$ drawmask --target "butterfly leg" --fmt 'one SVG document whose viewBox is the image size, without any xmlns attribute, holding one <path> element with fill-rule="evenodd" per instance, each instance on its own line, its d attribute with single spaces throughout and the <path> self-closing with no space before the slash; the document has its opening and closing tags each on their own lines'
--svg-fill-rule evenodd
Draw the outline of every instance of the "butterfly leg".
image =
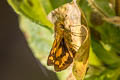
<svg viewBox="0 0 120 80">
<path fill-rule="evenodd" d="M 85 31 L 86 33 L 86 27 L 83 25 L 70 25 L 70 27 L 81 26 L 81 32 L 80 33 L 72 32 L 72 30 L 64 29 L 64 31 L 75 36 L 81 37 L 85 37 L 86 36 Z"/>
</svg>

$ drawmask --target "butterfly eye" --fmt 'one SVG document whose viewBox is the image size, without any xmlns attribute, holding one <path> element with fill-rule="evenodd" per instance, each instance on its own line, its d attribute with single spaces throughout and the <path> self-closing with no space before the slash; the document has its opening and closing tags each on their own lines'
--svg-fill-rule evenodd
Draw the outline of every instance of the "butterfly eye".
<svg viewBox="0 0 120 80">
<path fill-rule="evenodd" d="M 60 28 L 64 29 L 64 25 L 62 24 L 60 24 Z"/>
</svg>

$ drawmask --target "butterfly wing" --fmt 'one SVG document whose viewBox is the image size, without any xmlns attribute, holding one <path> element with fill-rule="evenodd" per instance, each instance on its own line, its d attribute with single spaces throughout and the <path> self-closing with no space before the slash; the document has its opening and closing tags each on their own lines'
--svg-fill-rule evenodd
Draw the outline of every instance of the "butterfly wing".
<svg viewBox="0 0 120 80">
<path fill-rule="evenodd" d="M 55 56 L 56 50 L 57 50 L 59 46 L 61 41 L 61 37 L 60 36 L 56 36 L 52 46 L 52 48 L 48 57 L 47 64 L 49 66 L 53 65 L 55 61 Z"/>
<path fill-rule="evenodd" d="M 70 66 L 70 65 L 73 61 L 73 56 L 70 54 L 73 54 L 69 51 L 64 39 L 63 37 L 60 43 L 58 48 L 55 53 L 55 58 L 56 58 L 54 63 L 54 67 L 55 71 L 60 71 L 65 69 Z"/>
</svg>

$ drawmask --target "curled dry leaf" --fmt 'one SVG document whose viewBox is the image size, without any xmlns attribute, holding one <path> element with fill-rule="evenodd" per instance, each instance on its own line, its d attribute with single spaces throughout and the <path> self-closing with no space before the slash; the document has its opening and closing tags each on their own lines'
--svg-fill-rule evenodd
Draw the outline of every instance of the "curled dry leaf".
<svg viewBox="0 0 120 80">
<path fill-rule="evenodd" d="M 75 58 L 74 59 L 73 72 L 73 73 L 75 76 L 77 80 L 83 80 L 86 73 L 88 62 L 89 52 L 90 44 L 90 40 L 89 31 L 84 25 L 82 29 L 80 30 L 84 32 L 83 33 L 87 34 L 86 35 L 86 37 L 84 38 L 82 43 L 81 46 L 76 54 Z"/>
</svg>

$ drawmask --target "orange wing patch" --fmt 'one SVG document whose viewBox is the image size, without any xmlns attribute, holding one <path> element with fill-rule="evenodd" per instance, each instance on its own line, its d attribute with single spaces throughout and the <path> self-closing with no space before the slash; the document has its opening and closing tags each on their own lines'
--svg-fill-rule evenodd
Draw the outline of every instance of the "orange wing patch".
<svg viewBox="0 0 120 80">
<path fill-rule="evenodd" d="M 56 44 L 56 40 L 54 41 L 53 46 L 51 50 L 50 55 L 49 55 L 47 64 L 50 66 L 50 65 L 54 65 L 55 72 L 56 71 L 60 71 L 65 69 L 70 66 L 70 65 L 73 61 L 73 56 L 70 55 L 73 54 L 69 51 L 64 40 L 64 38 L 62 38 L 59 43 Z"/>
<path fill-rule="evenodd" d="M 48 66 L 49 64 L 49 66 L 54 64 L 55 56 L 53 55 L 55 55 L 57 43 L 55 39 L 52 47 L 52 48 L 48 57 L 47 64 Z"/>
</svg>

